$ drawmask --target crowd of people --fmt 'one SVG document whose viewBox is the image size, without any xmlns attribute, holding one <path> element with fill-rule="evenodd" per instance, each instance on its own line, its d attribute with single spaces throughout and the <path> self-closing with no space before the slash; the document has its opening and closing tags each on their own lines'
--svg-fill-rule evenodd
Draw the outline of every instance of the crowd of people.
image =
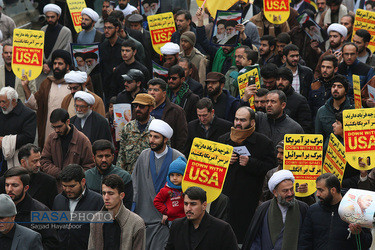
<svg viewBox="0 0 375 250">
<path fill-rule="evenodd" d="M 326 173 L 316 178 L 316 193 L 306 197 L 295 197 L 295 192 L 306 193 L 310 187 L 304 182 L 295 187 L 293 173 L 283 168 L 284 138 L 286 134 L 322 134 L 324 143 L 322 152 L 326 152 L 331 133 L 344 145 L 343 111 L 354 107 L 353 75 L 359 76 L 362 108 L 375 108 L 375 101 L 372 90 L 375 86 L 375 60 L 369 45 L 373 38 L 368 29 L 354 29 L 354 9 L 372 10 L 373 2 L 345 0 L 316 0 L 316 9 L 309 1 L 297 0 L 291 1 L 289 20 L 279 25 L 269 22 L 265 16 L 262 1 L 239 1 L 228 10 L 241 12 L 242 21 L 214 19 L 208 9 L 199 8 L 195 14 L 190 12 L 190 1 L 178 0 L 119 0 L 117 6 L 110 0 L 102 1 L 101 16 L 94 9 L 94 1 L 88 0 L 81 14 L 81 33 L 75 31 L 65 2 L 46 3 L 38 9 L 45 14 L 43 62 L 41 73 L 35 80 L 25 74 L 19 79 L 12 69 L 13 31 L 17 25 L 4 11 L 4 2 L 0 0 L 0 46 L 2 53 L 0 64 L 0 204 L 0 249 L 202 249 L 369 249 L 372 243 L 372 231 L 355 223 L 349 224 L 340 219 L 338 208 L 345 192 L 351 188 L 375 191 L 375 170 L 357 170 L 347 162 L 342 182 L 334 174 Z M 221 195 L 214 201 L 208 204 L 206 191 L 194 185 L 182 191 L 182 182 L 194 137 L 245 149 L 245 154 L 232 153 Z M 148 29 L 146 16 L 173 12 L 176 28 L 169 42 L 162 46 L 159 54 L 152 45 L 153 34 Z M 31 215 L 33 211 L 95 212 L 95 222 L 38 224 Z M 131 104 L 131 117 L 125 116 L 127 122 L 119 132 L 114 109 L 116 104 Z M 239 89 L 239 76 L 258 68 L 260 87 L 250 82 L 244 89 Z M 71 43 L 85 46 L 99 43 L 98 51 L 71 51 Z M 297 21 L 300 14 L 316 22 L 314 29 Z M 363 212 L 372 204 L 371 196 L 366 202 L 358 201 L 357 210 Z M 99 212 L 111 212 L 111 224 L 100 221 Z M 328 40 L 321 42 L 308 32 L 318 32 Z M 154 69 L 155 65 L 162 66 L 167 74 Z"/>
</svg>

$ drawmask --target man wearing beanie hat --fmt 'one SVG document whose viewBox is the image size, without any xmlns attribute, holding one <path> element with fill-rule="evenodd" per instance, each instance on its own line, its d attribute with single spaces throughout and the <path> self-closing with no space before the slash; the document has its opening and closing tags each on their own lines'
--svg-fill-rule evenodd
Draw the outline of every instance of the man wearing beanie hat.
<svg viewBox="0 0 375 250">
<path fill-rule="evenodd" d="M 53 131 L 51 124 L 48 119 L 53 110 L 60 108 L 63 100 L 66 95 L 71 94 L 67 87 L 68 87 L 64 79 L 65 74 L 71 69 L 72 60 L 69 52 L 60 49 L 52 52 L 53 72 L 53 76 L 48 76 L 42 83 L 38 91 L 34 94 L 31 93 L 28 80 L 23 81 L 22 86 L 25 92 L 27 102 L 25 105 L 37 111 L 38 144 L 42 148 L 43 148 L 45 140 Z"/>
<path fill-rule="evenodd" d="M 71 31 L 67 27 L 62 25 L 58 22 L 60 18 L 62 11 L 58 5 L 54 4 L 48 4 L 44 7 L 43 12 L 46 17 L 47 25 L 43 26 L 41 29 L 45 34 L 44 50 L 43 61 L 43 69 L 41 74 L 36 80 L 38 88 L 41 83 L 51 72 L 51 68 L 54 60 L 53 58 L 53 52 L 59 49 L 67 51 L 70 51 L 70 45 L 73 41 Z"/>
<path fill-rule="evenodd" d="M 180 156 L 170 164 L 168 174 L 166 180 L 167 182 L 164 187 L 160 189 L 154 200 L 154 205 L 159 212 L 163 214 L 162 224 L 170 225 L 173 220 L 180 218 L 185 217 L 183 197 L 182 194 L 183 194 L 181 185 L 187 162 L 185 158 Z"/>
<path fill-rule="evenodd" d="M 185 157 L 178 151 L 171 148 L 167 145 L 173 134 L 172 128 L 165 122 L 158 119 L 153 119 L 149 127 L 149 144 L 150 148 L 146 149 L 139 155 L 132 174 L 134 192 L 135 212 L 142 217 L 146 225 L 146 249 L 164 249 L 169 234 L 169 230 L 167 226 L 160 223 L 163 218 L 162 214 L 155 207 L 153 203 L 155 197 L 163 187 L 166 181 L 170 164 L 180 156 Z M 175 162 L 179 165 L 179 162 Z"/>
<path fill-rule="evenodd" d="M 0 243 L 1 249 L 18 249 L 22 250 L 31 249 L 35 249 L 42 250 L 43 248 L 41 236 L 40 234 L 30 229 L 20 225 L 14 222 L 17 212 L 16 207 L 11 198 L 6 194 L 0 194 Z"/>
<path fill-rule="evenodd" d="M 311 112 L 306 98 L 300 94 L 296 92 L 292 85 L 293 77 L 293 73 L 289 68 L 285 67 L 280 67 L 277 72 L 276 83 L 277 89 L 281 90 L 286 94 L 287 100 L 285 110 L 288 115 L 294 120 L 301 125 L 305 133 L 313 133 L 313 122 L 311 116 Z"/>
<path fill-rule="evenodd" d="M 66 109 L 71 117 L 75 115 L 74 100 L 74 96 L 77 91 L 84 91 L 90 93 L 94 97 L 95 101 L 91 108 L 92 110 L 105 117 L 105 110 L 103 100 L 99 96 L 94 93 L 90 91 L 86 87 L 90 80 L 86 72 L 78 71 L 71 71 L 64 76 L 64 81 L 68 84 L 68 88 L 71 93 L 65 96 L 61 104 L 61 108 Z"/>
<path fill-rule="evenodd" d="M 329 140 L 330 134 L 333 133 L 333 129 L 332 125 L 336 120 L 335 114 L 346 109 L 353 109 L 354 107 L 351 103 L 347 95 L 349 88 L 349 83 L 345 77 L 341 75 L 337 74 L 332 78 L 331 96 L 324 105 L 318 111 L 315 120 L 315 134 L 322 134 L 324 139 L 324 148 L 323 146 L 324 153 L 327 148 Z"/>
<path fill-rule="evenodd" d="M 334 55 L 338 60 L 340 62 L 342 58 L 342 47 L 344 43 L 347 33 L 347 28 L 340 24 L 334 23 L 329 26 L 329 27 L 327 31 L 329 38 L 329 49 L 320 56 L 318 63 L 315 69 L 314 78 L 315 79 L 321 77 L 321 66 L 322 60 L 325 56 L 330 55 Z"/>
<path fill-rule="evenodd" d="M 295 199 L 294 186 L 294 175 L 288 170 L 281 170 L 274 173 L 270 179 L 268 184 L 269 188 L 273 193 L 275 197 L 274 198 L 263 203 L 258 207 L 249 226 L 242 249 L 294 249 L 298 249 L 298 236 L 301 231 L 303 222 L 309 206 L 305 203 Z"/>
<path fill-rule="evenodd" d="M 120 134 L 120 147 L 117 160 L 116 166 L 124 169 L 131 174 L 133 170 L 138 157 L 143 150 L 149 147 L 149 133 L 148 129 L 152 120 L 155 118 L 149 114 L 154 109 L 155 103 L 155 99 L 151 95 L 143 93 L 139 93 L 135 98 L 132 103 L 132 109 L 133 119 L 129 122 L 121 129 Z"/>
<path fill-rule="evenodd" d="M 104 139 L 112 141 L 112 136 L 110 130 L 109 124 L 106 118 L 91 109 L 95 103 L 95 99 L 93 95 L 87 92 L 83 91 L 77 91 L 74 96 L 74 104 L 76 115 L 70 118 L 70 123 L 72 124 L 80 131 L 88 137 L 91 143 L 93 143 L 97 140 Z"/>
<path fill-rule="evenodd" d="M 345 76 L 349 82 L 349 88 L 347 91 L 348 98 L 350 99 L 351 103 L 354 103 L 353 82 L 353 75 L 358 75 L 360 79 L 360 90 L 364 87 L 366 83 L 368 83 L 375 74 L 375 70 L 370 66 L 358 60 L 358 46 L 354 43 L 345 43 L 342 48 L 343 61 L 339 64 L 337 73 Z"/>
<path fill-rule="evenodd" d="M 206 73 L 207 61 L 206 56 L 202 54 L 199 50 L 194 47 L 196 42 L 196 37 L 194 32 L 188 31 L 184 32 L 181 36 L 180 43 L 181 50 L 180 55 L 180 57 L 184 57 L 190 60 L 191 63 L 198 69 L 198 73 L 200 81 L 203 85 L 206 77 Z"/>
<path fill-rule="evenodd" d="M 93 9 L 89 8 L 84 8 L 81 13 L 81 23 L 82 31 L 75 35 L 74 40 L 75 43 L 82 44 L 89 44 L 97 42 L 102 42 L 102 33 L 99 31 L 94 27 L 99 18 L 99 16 Z"/>
<path fill-rule="evenodd" d="M 11 43 L 13 40 L 13 31 L 16 27 L 16 25 L 13 19 L 3 13 L 4 4 L 3 0 L 0 0 L 0 31 L 1 35 L 0 40 L 0 46 L 4 44 L 5 43 Z"/>
</svg>

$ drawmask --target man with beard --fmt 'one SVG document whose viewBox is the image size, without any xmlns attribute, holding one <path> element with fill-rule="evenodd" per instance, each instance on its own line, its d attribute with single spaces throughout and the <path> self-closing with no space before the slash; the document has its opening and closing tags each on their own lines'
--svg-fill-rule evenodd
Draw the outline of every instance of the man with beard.
<svg viewBox="0 0 375 250">
<path fill-rule="evenodd" d="M 50 118 L 51 126 L 54 131 L 48 137 L 42 152 L 41 159 L 41 170 L 46 173 L 57 178 L 63 169 L 69 164 L 79 164 L 86 170 L 94 167 L 94 163 L 91 148 L 91 144 L 88 138 L 81 132 L 76 129 L 74 125 L 70 124 L 69 115 L 66 110 L 60 108 L 55 110 L 51 113 Z"/>
<path fill-rule="evenodd" d="M 109 125 L 108 120 L 101 115 L 92 110 L 95 100 L 94 96 L 87 92 L 83 91 L 79 91 L 74 94 L 74 104 L 76 116 L 71 117 L 70 121 L 76 128 L 87 136 L 91 143 L 92 143 L 99 139 L 106 139 L 111 141 L 112 137 Z"/>
<path fill-rule="evenodd" d="M 43 64 L 43 69 L 41 74 L 36 80 L 38 89 L 41 84 L 50 73 L 54 60 L 53 56 L 53 52 L 57 50 L 61 50 L 70 51 L 70 45 L 73 41 L 71 31 L 66 27 L 58 23 L 60 17 L 62 12 L 61 8 L 55 4 L 48 4 L 43 8 L 43 12 L 46 17 L 47 24 L 40 29 L 45 33 L 44 47 Z"/>
<path fill-rule="evenodd" d="M 328 55 L 323 57 L 321 65 L 321 77 L 316 80 L 311 84 L 309 93 L 308 100 L 313 117 L 313 120 L 315 120 L 316 114 L 319 108 L 324 105 L 327 100 L 331 97 L 332 80 L 336 73 L 338 69 L 338 62 L 337 58 L 333 55 Z"/>
<path fill-rule="evenodd" d="M 244 236 L 256 209 L 260 197 L 262 193 L 262 186 L 265 175 L 271 169 L 277 166 L 274 147 L 272 141 L 265 136 L 255 131 L 255 112 L 249 107 L 240 107 L 235 114 L 234 126 L 231 131 L 219 137 L 218 142 L 230 145 L 234 147 L 234 151 L 231 157 L 230 163 L 222 192 L 230 198 L 230 209 L 228 218 L 237 238 L 238 243 L 241 244 L 244 242 Z M 236 150 L 245 147 L 248 152 L 244 154 L 239 155 Z"/>
<path fill-rule="evenodd" d="M 317 0 L 316 2 L 317 8 L 318 6 L 318 10 L 315 14 L 315 18 L 314 19 L 316 23 L 319 23 L 322 13 L 327 10 L 327 7 L 326 0 Z"/>
<path fill-rule="evenodd" d="M 289 68 L 285 67 L 278 68 L 277 74 L 276 83 L 278 90 L 282 90 L 285 94 L 287 98 L 286 106 L 284 110 L 291 118 L 301 125 L 305 133 L 309 134 L 313 132 L 313 123 L 311 117 L 311 112 L 307 101 L 305 97 L 295 91 L 294 87 L 292 86 L 293 74 Z"/>
<path fill-rule="evenodd" d="M 192 186 L 192 187 L 187 188 L 183 194 L 184 200 L 184 210 L 186 217 L 177 219 L 173 221 L 170 231 L 170 234 L 167 245 L 165 249 L 169 250 L 180 249 L 187 249 L 187 246 L 191 246 L 195 249 L 233 250 L 238 249 L 237 241 L 232 229 L 229 224 L 210 215 L 207 210 L 207 200 L 206 191 L 199 187 Z M 201 233 L 197 239 L 193 236 L 192 230 L 199 230 Z"/>
<path fill-rule="evenodd" d="M 53 69 L 53 76 L 48 76 L 42 83 L 38 91 L 34 94 L 32 94 L 29 86 L 29 82 L 27 79 L 21 82 L 25 93 L 26 99 L 27 101 L 25 105 L 37 111 L 38 144 L 42 149 L 46 139 L 52 132 L 51 124 L 48 119 L 50 116 L 53 110 L 60 107 L 64 97 L 70 93 L 64 80 L 64 76 L 69 71 L 72 64 L 70 53 L 64 50 L 57 50 L 52 53 Z"/>
<path fill-rule="evenodd" d="M 339 206 L 342 199 L 340 182 L 336 176 L 331 173 L 325 173 L 316 179 L 317 196 L 320 200 L 319 202 L 309 207 L 302 228 L 299 241 L 298 249 L 304 250 L 311 249 L 356 249 L 359 244 L 364 249 L 370 248 L 372 241 L 371 231 L 366 228 L 362 228 L 357 224 L 349 224 L 341 219 L 338 213 Z M 348 229 L 352 235 L 348 234 Z"/>
<path fill-rule="evenodd" d="M 149 133 L 148 129 L 150 124 L 154 117 L 150 115 L 155 106 L 155 99 L 151 95 L 143 93 L 139 93 L 135 98 L 132 103 L 133 114 L 135 119 L 127 123 L 123 128 L 120 133 L 120 148 L 117 161 L 116 166 L 126 170 L 131 174 L 133 172 L 134 166 L 140 153 L 149 146 Z"/>
<path fill-rule="evenodd" d="M 18 157 L 21 167 L 25 168 L 28 172 L 30 176 L 29 188 L 27 192 L 33 198 L 37 200 L 45 205 L 49 208 L 52 209 L 53 202 L 55 197 L 58 193 L 57 191 L 56 180 L 55 178 L 47 174 L 40 171 L 40 158 L 41 160 L 40 148 L 33 144 L 29 143 L 20 148 L 18 155 Z"/>
<path fill-rule="evenodd" d="M 273 90 L 268 92 L 266 102 L 266 114 L 261 112 L 257 112 L 257 132 L 263 134 L 272 140 L 275 147 L 278 142 L 284 139 L 284 134 L 303 134 L 304 132 L 301 126 L 295 121 L 288 116 L 284 111 L 287 102 L 287 98 L 284 92 L 280 90 Z"/>
<path fill-rule="evenodd" d="M 106 20 L 109 15 L 113 10 L 110 6 L 110 0 L 104 0 L 102 4 L 102 14 L 101 16 L 95 24 L 95 26 L 94 26 L 98 31 L 103 32 L 104 32 L 104 20 Z"/>
<path fill-rule="evenodd" d="M 310 88 L 311 83 L 313 80 L 313 71 L 309 68 L 300 64 L 299 61 L 300 57 L 299 53 L 299 49 L 295 44 L 290 44 L 285 46 L 283 50 L 283 58 L 286 63 L 283 66 L 291 70 L 293 78 L 291 84 L 295 91 L 300 94 L 307 98 Z"/>
<path fill-rule="evenodd" d="M 269 90 L 265 88 L 261 88 L 257 90 L 255 95 L 254 96 L 254 106 L 256 111 L 260 111 L 261 112 L 266 113 L 266 109 L 267 95 L 269 91 Z"/>
<path fill-rule="evenodd" d="M 239 105 L 239 100 L 235 98 L 230 94 L 228 90 L 224 89 L 225 80 L 225 76 L 218 72 L 211 72 L 207 74 L 206 85 L 207 93 L 213 104 L 213 107 L 217 116 L 230 122 L 234 121 L 234 115 Z"/>
<path fill-rule="evenodd" d="M 137 53 L 136 45 L 134 41 L 130 39 L 126 39 L 121 45 L 121 54 L 123 61 L 121 64 L 117 65 L 115 70 L 114 70 L 111 84 L 110 89 L 110 97 L 119 95 L 118 94 L 125 88 L 124 84 L 123 75 L 127 74 L 131 69 L 136 69 L 142 72 L 144 78 L 144 82 L 147 82 L 150 78 L 148 70 L 141 62 L 135 59 L 135 56 Z M 145 87 L 144 85 L 141 87 Z"/>
<path fill-rule="evenodd" d="M 109 104 L 110 94 L 110 88 L 112 80 L 113 74 L 113 69 L 117 66 L 123 62 L 122 53 L 121 54 L 122 43 L 125 41 L 117 35 L 120 28 L 120 23 L 115 17 L 109 16 L 104 23 L 104 34 L 106 39 L 104 41 L 100 46 L 101 50 L 101 66 L 102 82 L 104 97 L 105 105 L 107 109 Z M 117 95 L 118 93 L 114 94 Z"/>
<path fill-rule="evenodd" d="M 352 40 L 353 29 L 354 21 L 354 16 L 352 15 L 347 14 L 342 17 L 340 21 L 340 24 L 346 27 L 348 31 L 347 33 L 347 37 L 345 38 L 345 42 L 351 42 Z"/>
<path fill-rule="evenodd" d="M 130 69 L 126 74 L 122 75 L 123 80 L 125 88 L 125 89 L 118 94 L 116 98 L 116 103 L 128 103 L 130 104 L 134 99 L 137 94 L 142 93 L 147 93 L 147 90 L 142 86 L 145 86 L 145 81 L 143 73 L 140 70 L 136 69 Z"/>
<path fill-rule="evenodd" d="M 217 44 L 221 44 L 220 42 L 226 37 L 226 33 L 225 26 L 226 20 L 224 19 L 220 19 L 222 20 L 217 21 L 216 26 L 217 27 L 217 31 L 216 35 L 212 38 L 212 42 Z"/>
<path fill-rule="evenodd" d="M 157 119 L 153 119 L 148 129 L 149 141 L 149 148 L 142 151 L 135 164 L 132 176 L 134 191 L 135 213 L 142 217 L 146 225 L 146 249 L 159 250 L 164 248 L 168 238 L 169 228 L 164 224 L 159 223 L 161 222 L 163 216 L 154 206 L 153 201 L 156 195 L 165 184 L 170 163 L 180 156 L 184 156 L 180 152 L 175 149 L 170 148 L 167 144 L 173 134 L 172 128 L 164 121 Z"/>
<path fill-rule="evenodd" d="M 131 14 L 139 12 L 136 10 L 138 9 L 133 6 L 129 4 L 130 0 L 119 0 L 118 2 L 118 6 L 116 6 L 115 10 L 118 10 L 123 12 L 124 16 L 125 17 Z"/>
<path fill-rule="evenodd" d="M 348 88 L 349 90 L 349 84 L 347 80 L 344 76 L 340 75 L 335 75 L 331 81 L 332 82 L 331 93 L 331 97 L 327 101 L 324 106 L 321 107 L 317 112 L 315 123 L 315 134 L 322 134 L 324 139 L 324 146 L 323 148 L 325 152 L 326 147 L 327 149 L 330 134 L 334 132 L 333 131 L 332 124 L 336 121 L 335 114 L 346 109 L 350 109 L 355 108 L 350 103 L 349 98 L 347 98 Z"/>
<path fill-rule="evenodd" d="M 260 73 L 261 76 L 263 80 L 263 85 L 260 87 L 268 89 L 269 91 L 277 89 L 276 84 L 276 78 L 275 73 L 278 69 L 278 67 L 273 63 L 268 63 L 261 68 Z"/>
<path fill-rule="evenodd" d="M 98 54 L 94 52 L 87 52 L 85 53 L 84 54 L 84 58 L 87 69 L 86 71 L 89 76 L 90 76 L 92 84 L 93 91 L 102 99 L 103 99 L 103 92 L 102 79 L 100 65 L 98 61 Z"/>
<path fill-rule="evenodd" d="M 268 183 L 269 190 L 271 190 L 274 196 L 274 198 L 263 203 L 258 207 L 248 229 L 245 242 L 242 247 L 243 250 L 254 249 L 270 250 L 273 249 L 297 249 L 298 245 L 298 237 L 302 229 L 303 222 L 309 206 L 305 203 L 295 199 L 294 186 L 293 186 L 295 179 L 292 173 L 288 170 L 280 170 L 273 174 Z"/>
<path fill-rule="evenodd" d="M 326 0 L 326 4 L 329 8 L 321 14 L 321 18 L 318 22 L 319 26 L 325 29 L 327 29 L 331 24 L 335 24 L 340 22 L 341 18 L 349 13 L 349 10 L 345 4 L 342 4 L 343 0 Z"/>
<path fill-rule="evenodd" d="M 224 39 L 221 40 L 219 44 L 235 45 L 237 40 L 237 35 L 238 33 L 236 29 L 235 28 L 238 23 L 236 20 L 227 20 L 225 23 L 225 31 L 226 35 Z"/>
<path fill-rule="evenodd" d="M 189 156 L 190 151 L 191 147 L 193 141 L 196 137 L 213 141 L 217 141 L 218 137 L 230 131 L 231 126 L 232 128 L 232 123 L 216 116 L 212 101 L 208 98 L 204 97 L 198 101 L 197 106 L 197 113 L 198 119 L 189 122 L 188 127 L 188 136 L 184 151 L 185 156 Z"/>
<path fill-rule="evenodd" d="M 19 163 L 17 159 L 17 153 L 20 148 L 27 143 L 31 143 L 35 140 L 36 130 L 36 115 L 32 110 L 24 106 L 22 102 L 18 98 L 16 90 L 10 87 L 3 87 L 0 91 L 0 105 L 1 109 L 0 118 L 0 156 L 2 160 L 0 164 L 0 176 L 2 176 L 7 169 L 15 166 L 19 166 Z"/>
<path fill-rule="evenodd" d="M 261 67 L 269 63 L 273 63 L 274 52 L 276 44 L 276 41 L 274 36 L 266 35 L 260 38 L 261 43 L 260 46 L 259 51 L 260 57 L 258 62 L 260 66 Z"/>
<path fill-rule="evenodd" d="M 371 39 L 371 35 L 367 30 L 363 29 L 360 29 L 355 32 L 354 38 L 353 36 L 353 41 L 358 47 L 358 59 L 359 61 L 371 66 L 375 66 L 375 57 L 374 57 L 372 52 L 368 47 L 369 43 Z"/>
<path fill-rule="evenodd" d="M 354 43 L 345 43 L 342 48 L 343 60 L 338 67 L 338 73 L 345 76 L 349 82 L 349 89 L 347 93 L 349 99 L 351 103 L 354 103 L 353 80 L 353 75 L 359 76 L 360 80 L 360 90 L 364 87 L 366 83 L 370 81 L 375 74 L 375 70 L 370 66 L 366 64 L 361 62 L 357 59 L 358 55 L 358 46 Z"/>
<path fill-rule="evenodd" d="M 84 53 L 78 52 L 77 52 L 73 54 L 73 56 L 77 63 L 77 66 L 78 70 L 85 72 L 87 72 L 87 66 L 84 59 Z"/>
<path fill-rule="evenodd" d="M 179 55 L 180 51 L 180 47 L 177 43 L 169 42 L 164 45 L 164 46 L 160 48 L 161 53 L 162 53 L 164 60 L 164 62 L 163 66 L 169 69 L 170 68 L 175 65 L 176 65 L 180 57 Z"/>
<path fill-rule="evenodd" d="M 81 211 L 90 211 L 94 213 L 100 210 L 104 204 L 101 195 L 87 188 L 86 183 L 84 170 L 79 164 L 68 164 L 62 171 L 59 176 L 64 191 L 56 196 L 53 206 L 53 211 L 69 211 L 73 213 Z M 59 224 L 63 226 L 58 230 L 59 238 L 59 249 L 65 250 L 74 249 L 81 250 L 88 249 L 88 243 L 90 231 L 90 223 L 86 223 L 82 224 L 74 224 L 75 228 L 66 224 Z"/>
<path fill-rule="evenodd" d="M 4 65 L 0 65 L 0 88 L 6 87 L 8 86 L 13 88 L 17 91 L 18 95 L 18 97 L 24 104 L 25 102 L 25 94 L 22 87 L 22 81 L 20 78 L 16 77 L 12 69 L 12 47 L 13 47 L 11 43 L 5 43 L 4 42 L 3 47 L 2 57 L 4 61 Z M 32 94 L 36 92 L 36 87 L 35 80 L 33 80 L 29 83 Z"/>
<path fill-rule="evenodd" d="M 181 35 L 180 46 L 182 51 L 180 53 L 180 57 L 186 58 L 191 61 L 192 64 L 198 69 L 198 73 L 201 85 L 202 84 L 204 84 L 204 80 L 206 79 L 206 71 L 208 60 L 207 62 L 206 56 L 202 54 L 199 50 L 194 47 L 196 43 L 196 34 L 190 31 L 186 31 Z"/>
<path fill-rule="evenodd" d="M 64 76 L 65 81 L 68 85 L 68 89 L 72 92 L 65 96 L 61 104 L 61 108 L 66 109 L 68 112 L 70 117 L 76 115 L 75 111 L 74 102 L 74 97 L 75 93 L 79 91 L 83 91 L 87 92 L 93 96 L 95 100 L 94 104 L 91 107 L 92 110 L 105 117 L 105 113 L 104 104 L 101 98 L 97 95 L 91 91 L 87 90 L 86 86 L 90 80 L 88 77 L 86 72 L 75 71 L 71 71 Z"/>
<path fill-rule="evenodd" d="M 168 74 L 168 80 L 167 95 L 171 102 L 181 107 L 185 110 L 187 123 L 197 118 L 195 110 L 195 106 L 197 102 L 201 99 L 189 89 L 189 85 L 185 81 L 185 72 L 183 68 L 177 65 L 174 65 L 169 69 Z"/>
<path fill-rule="evenodd" d="M 124 184 L 124 190 L 126 195 L 123 201 L 126 208 L 131 209 L 133 198 L 133 188 L 131 176 L 128 172 L 124 170 L 113 165 L 114 155 L 115 149 L 111 141 L 102 139 L 94 142 L 92 148 L 94 156 L 94 160 L 96 167 L 90 169 L 85 172 L 86 185 L 89 189 L 94 191 L 100 194 L 102 193 L 102 179 L 111 174 L 115 174 L 119 176 L 122 180 Z"/>
<path fill-rule="evenodd" d="M 201 83 L 192 78 L 193 68 L 194 66 L 190 60 L 186 58 L 180 58 L 178 61 L 178 65 L 184 69 L 185 73 L 185 78 L 186 82 L 189 86 L 189 88 L 193 93 L 197 95 L 201 98 L 203 97 L 203 87 Z M 204 77 L 205 80 L 206 76 L 206 74 Z"/>
<path fill-rule="evenodd" d="M 327 31 L 327 32 L 329 36 L 330 49 L 329 49 L 324 53 L 320 56 L 318 63 L 315 69 L 314 78 L 315 79 L 319 78 L 321 75 L 321 64 L 323 57 L 327 56 L 328 55 L 333 55 L 339 60 L 337 61 L 341 61 L 342 57 L 342 48 L 345 38 L 347 35 L 347 31 L 346 27 L 340 24 L 335 23 L 331 25 L 330 25 Z"/>
<path fill-rule="evenodd" d="M 52 228 L 41 228 L 33 227 L 31 223 L 31 214 L 32 211 L 50 211 L 48 207 L 36 200 L 32 198 L 28 192 L 29 186 L 30 177 L 27 170 L 23 168 L 19 167 L 15 167 L 6 171 L 4 175 L 5 185 L 5 191 L 7 195 L 9 195 L 15 204 L 16 205 L 17 213 L 15 220 L 17 223 L 28 228 L 32 229 L 37 232 L 41 234 L 42 237 L 43 249 L 55 250 L 58 246 L 58 238 L 56 230 Z"/>
<path fill-rule="evenodd" d="M 74 42 L 80 44 L 89 44 L 97 42 L 102 42 L 102 33 L 99 31 L 94 27 L 99 18 L 99 16 L 93 9 L 89 8 L 84 8 L 81 13 L 81 23 L 82 31 L 77 34 L 74 38 Z"/>
</svg>

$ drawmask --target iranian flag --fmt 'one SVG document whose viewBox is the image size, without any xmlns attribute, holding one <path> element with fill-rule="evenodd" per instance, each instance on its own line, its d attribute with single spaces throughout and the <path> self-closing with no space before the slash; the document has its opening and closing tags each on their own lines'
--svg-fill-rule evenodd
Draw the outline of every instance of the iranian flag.
<svg viewBox="0 0 375 250">
<path fill-rule="evenodd" d="M 153 61 L 152 60 L 153 72 L 153 76 L 156 77 L 161 77 L 159 76 L 167 78 L 168 76 L 168 69 L 160 65 Z"/>
<path fill-rule="evenodd" d="M 218 11 L 217 16 L 217 21 L 225 19 L 223 20 L 234 20 L 238 22 L 241 20 L 241 13 L 239 12 L 220 11 Z"/>
<path fill-rule="evenodd" d="M 85 53 L 92 52 L 94 53 L 98 51 L 99 49 L 98 45 L 73 45 L 73 52 L 76 53 Z"/>
</svg>

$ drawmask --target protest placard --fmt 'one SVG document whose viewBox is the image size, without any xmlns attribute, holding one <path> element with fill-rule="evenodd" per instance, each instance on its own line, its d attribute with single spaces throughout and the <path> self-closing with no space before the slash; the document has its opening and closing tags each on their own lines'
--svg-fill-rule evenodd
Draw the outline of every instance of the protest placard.
<svg viewBox="0 0 375 250">
<path fill-rule="evenodd" d="M 13 36 L 12 61 L 12 70 L 17 78 L 23 79 L 23 75 L 26 75 L 29 81 L 33 80 L 39 76 L 42 70 L 43 66 L 44 35 L 43 31 L 20 29 L 14 29 Z"/>
<path fill-rule="evenodd" d="M 147 16 L 158 14 L 160 13 L 160 0 L 139 0 L 140 11 L 142 15 Z"/>
<path fill-rule="evenodd" d="M 362 108 L 361 95 L 360 78 L 358 75 L 354 75 L 354 73 L 352 77 L 353 79 L 353 89 L 354 95 L 355 109 L 359 109 Z"/>
<path fill-rule="evenodd" d="M 338 211 L 340 218 L 344 221 L 348 223 L 359 224 L 361 227 L 372 228 L 374 227 L 374 223 L 375 203 L 373 203 L 375 197 L 375 193 L 367 190 L 357 189 L 351 188 L 346 193 L 342 199 L 339 206 Z"/>
<path fill-rule="evenodd" d="M 84 8 L 86 8 L 86 2 L 83 0 L 66 0 L 66 2 L 68 6 L 72 20 L 75 30 L 78 34 L 82 29 L 81 24 L 82 16 L 81 18 L 81 13 Z"/>
<path fill-rule="evenodd" d="M 375 49 L 375 21 L 374 23 L 375 17 L 375 12 L 368 11 L 361 9 L 357 9 L 353 26 L 353 32 L 352 36 L 353 38 L 357 30 L 361 29 L 365 29 L 366 30 L 371 34 L 371 38 L 368 47 L 369 50 L 374 51 Z"/>
<path fill-rule="evenodd" d="M 115 130 L 116 140 L 116 141 L 120 141 L 121 137 L 121 132 L 123 128 L 127 123 L 131 121 L 132 117 L 131 110 L 131 104 L 127 104 L 121 103 L 123 104 L 114 104 L 113 107 L 114 116 L 114 120 L 117 124 L 117 126 Z"/>
<path fill-rule="evenodd" d="M 156 52 L 161 55 L 160 48 L 164 46 L 166 43 L 171 41 L 171 37 L 174 32 L 176 31 L 174 19 L 173 14 L 172 12 L 169 12 L 165 13 L 148 16 L 147 17 L 148 23 L 153 47 Z"/>
<path fill-rule="evenodd" d="M 214 22 L 213 30 L 211 38 L 211 43 L 221 46 L 237 46 L 238 44 L 239 33 L 235 28 L 236 25 L 241 23 L 241 16 L 242 12 L 238 11 L 224 11 L 218 10 L 217 13 L 216 18 Z"/>
<path fill-rule="evenodd" d="M 354 168 L 360 170 L 369 170 L 373 168 L 375 160 L 375 109 L 371 108 L 372 109 L 359 109 L 343 110 L 343 123 L 344 137 L 346 157 L 347 162 Z"/>
<path fill-rule="evenodd" d="M 335 175 L 340 181 L 341 184 L 345 170 L 346 165 L 345 152 L 345 148 L 333 133 L 331 133 L 328 146 L 326 153 L 324 162 L 323 167 L 323 173 L 331 173 Z"/>
<path fill-rule="evenodd" d="M 99 67 L 100 59 L 100 43 L 86 44 L 77 44 L 71 43 L 71 49 L 72 61 L 75 67 L 79 69 L 80 71 L 85 72 L 89 75 L 95 69 L 96 71 L 100 71 Z"/>
<path fill-rule="evenodd" d="M 316 185 L 315 181 L 318 176 L 322 174 L 323 150 L 323 135 L 301 134 L 286 134 L 284 137 L 284 150 L 283 169 L 290 170 L 293 174 L 295 178 L 295 195 L 299 197 L 304 197 L 308 196 L 312 194 L 316 191 Z M 298 190 L 299 185 L 307 183 L 308 187 L 308 191 L 305 193 L 300 193 Z"/>
<path fill-rule="evenodd" d="M 198 186 L 205 190 L 207 194 L 207 203 L 211 203 L 213 201 L 219 196 L 222 190 L 233 150 L 232 146 L 227 145 L 199 138 L 195 138 L 193 141 L 188 160 L 182 183 L 182 188 L 184 192 L 189 186 Z"/>
<path fill-rule="evenodd" d="M 260 69 L 258 64 L 256 64 L 252 66 L 249 67 L 253 69 L 251 69 L 247 72 L 241 75 L 239 75 L 237 79 L 240 97 L 242 99 L 245 89 L 249 84 L 249 78 L 250 76 L 254 76 L 255 78 L 255 83 L 258 90 L 261 86 L 260 77 Z M 252 96 L 249 101 L 250 103 L 250 107 L 255 110 L 254 101 L 254 97 Z"/>
<path fill-rule="evenodd" d="M 289 2 L 288 0 L 263 0 L 264 11 L 264 15 L 269 22 L 276 24 L 281 24 L 287 21 L 289 17 L 290 13 L 290 9 Z"/>
</svg>

